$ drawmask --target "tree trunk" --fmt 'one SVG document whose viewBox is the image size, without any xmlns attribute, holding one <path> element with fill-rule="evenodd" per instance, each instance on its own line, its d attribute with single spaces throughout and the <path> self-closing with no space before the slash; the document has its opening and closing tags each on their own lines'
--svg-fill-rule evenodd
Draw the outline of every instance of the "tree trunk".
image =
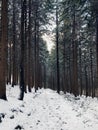
<svg viewBox="0 0 98 130">
<path fill-rule="evenodd" d="M 58 29 L 58 0 L 57 0 L 56 5 L 57 3 L 56 10 L 56 52 L 57 64 L 56 62 L 57 66 L 57 91 L 59 94 L 60 90 L 60 81 L 59 68 L 59 41 L 58 36 L 59 38 Z"/>
<path fill-rule="evenodd" d="M 28 37 L 28 91 L 31 92 L 31 88 L 32 86 L 31 85 L 32 77 L 32 73 L 31 69 L 32 71 L 31 66 L 31 0 L 29 0 L 29 19 L 28 32 L 29 36 Z M 33 66 L 32 65 L 32 67 L 33 67 Z"/>
<path fill-rule="evenodd" d="M 38 48 L 38 8 L 39 4 L 38 6 L 38 0 L 35 2 L 35 18 L 34 25 L 35 23 L 34 27 L 35 25 L 34 32 L 35 30 L 34 39 L 35 44 L 34 47 L 35 47 L 34 50 L 34 55 L 35 57 L 34 64 L 35 62 L 34 66 L 34 70 L 35 68 L 34 73 L 34 79 L 35 93 L 38 89 L 38 80 L 37 82 L 38 76 L 38 69 L 37 71 L 38 67 L 37 69 L 38 65 L 37 62 L 38 64 L 38 51 L 37 53 L 38 49 L 37 46 Z"/>
<path fill-rule="evenodd" d="M 97 81 L 96 85 L 98 85 L 98 10 L 96 13 L 96 49 L 97 61 L 97 72 L 96 83 Z"/>
<path fill-rule="evenodd" d="M 13 56 L 12 54 L 13 60 L 13 64 L 12 77 L 12 86 L 13 88 L 15 84 L 16 86 L 16 24 L 15 11 L 15 1 L 13 0 Z"/>
<path fill-rule="evenodd" d="M 76 13 L 75 8 L 75 4 L 74 2 L 73 9 L 73 21 L 72 34 L 72 38 L 73 52 L 73 86 L 72 91 L 75 96 L 78 96 L 79 92 L 78 91 L 78 76 L 77 71 L 78 73 L 77 66 L 77 47 L 76 34 Z"/>
<path fill-rule="evenodd" d="M 24 22 L 25 18 L 24 20 L 25 16 L 24 14 L 25 8 L 26 0 L 24 0 L 22 4 L 21 13 L 21 46 L 20 59 L 20 95 L 19 100 L 23 100 L 24 96 L 24 88 L 25 90 L 24 86 L 25 88 L 24 83 L 24 45 L 25 47 L 24 42 L 24 37 L 25 39 L 24 35 L 25 36 L 24 32 L 25 34 Z"/>
<path fill-rule="evenodd" d="M 2 10 L 1 15 L 2 19 L 1 17 L 2 32 L 1 36 L 0 51 L 0 99 L 2 99 L 6 100 L 6 66 L 7 68 L 6 61 L 6 56 L 7 42 L 7 0 L 2 0 Z"/>
</svg>

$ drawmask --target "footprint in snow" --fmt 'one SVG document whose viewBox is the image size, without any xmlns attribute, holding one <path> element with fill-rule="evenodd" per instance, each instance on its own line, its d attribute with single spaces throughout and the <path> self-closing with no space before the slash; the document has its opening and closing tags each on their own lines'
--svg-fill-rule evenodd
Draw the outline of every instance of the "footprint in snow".
<svg viewBox="0 0 98 130">
<path fill-rule="evenodd" d="M 62 124 L 67 124 L 67 122 L 63 121 Z"/>
<path fill-rule="evenodd" d="M 36 124 L 37 126 L 40 122 L 40 119 L 39 121 L 38 119 Z"/>
<path fill-rule="evenodd" d="M 59 106 L 55 109 L 57 110 L 61 107 Z"/>
<path fill-rule="evenodd" d="M 31 113 L 28 113 L 27 116 L 31 116 Z"/>
<path fill-rule="evenodd" d="M 5 114 L 4 113 L 0 113 L 0 124 L 2 122 L 2 118 L 5 118 Z"/>
<path fill-rule="evenodd" d="M 47 109 L 43 106 L 42 107 L 43 109 Z"/>
<path fill-rule="evenodd" d="M 10 119 L 14 119 L 15 118 L 13 114 L 12 116 L 11 114 Z"/>
<path fill-rule="evenodd" d="M 15 130 L 23 130 L 24 129 L 23 126 L 17 125 L 15 128 Z"/>
</svg>

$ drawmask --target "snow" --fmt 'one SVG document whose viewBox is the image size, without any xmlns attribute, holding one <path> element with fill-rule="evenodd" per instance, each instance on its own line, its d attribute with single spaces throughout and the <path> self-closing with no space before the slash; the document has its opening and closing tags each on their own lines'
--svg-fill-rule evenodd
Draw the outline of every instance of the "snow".
<svg viewBox="0 0 98 130">
<path fill-rule="evenodd" d="M 19 87 L 17 86 L 16 85 L 13 89 L 10 85 L 8 86 L 7 87 L 7 93 L 8 101 L 6 101 L 0 100 L 0 130 L 13 130 L 17 129 L 26 130 L 76 130 L 74 129 L 81 130 L 98 130 L 98 99 L 96 98 L 92 99 L 91 97 L 86 98 L 85 96 L 77 97 L 77 98 L 72 95 L 68 93 L 64 95 L 62 91 L 60 95 L 55 92 L 55 91 L 48 89 L 39 89 L 36 94 L 32 88 L 32 93 L 29 93 L 25 94 L 24 101 L 20 101 L 18 100 L 19 92 Z"/>
</svg>

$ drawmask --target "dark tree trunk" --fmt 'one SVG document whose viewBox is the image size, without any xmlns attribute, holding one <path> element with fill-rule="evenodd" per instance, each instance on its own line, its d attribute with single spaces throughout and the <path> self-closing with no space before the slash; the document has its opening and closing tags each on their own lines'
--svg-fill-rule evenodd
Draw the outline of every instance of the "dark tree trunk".
<svg viewBox="0 0 98 130">
<path fill-rule="evenodd" d="M 16 86 L 16 24 L 15 11 L 15 1 L 13 0 L 13 57 L 12 55 L 13 59 L 13 64 L 12 68 L 13 66 L 12 73 L 12 86 L 13 88 L 15 84 Z"/>
<path fill-rule="evenodd" d="M 35 93 L 38 89 L 38 80 L 37 82 L 38 76 L 38 69 L 37 71 L 38 67 L 37 69 L 38 65 L 37 62 L 38 64 L 38 51 L 37 53 L 38 49 L 37 46 L 38 48 L 38 8 L 39 4 L 38 6 L 38 0 L 35 2 L 35 14 L 34 27 L 35 34 L 34 35 L 34 44 L 35 42 L 34 49 L 34 58 L 35 56 L 34 64 L 35 62 L 34 67 L 34 79 Z"/>
<path fill-rule="evenodd" d="M 28 46 L 27 41 L 27 0 L 25 0 L 25 4 L 24 13 L 24 80 L 25 78 L 24 83 L 24 90 L 26 94 L 27 92 L 27 77 L 28 79 L 27 74 L 27 61 L 28 63 L 27 58 L 27 50 Z"/>
<path fill-rule="evenodd" d="M 46 66 L 44 64 L 44 88 L 46 88 L 46 79 L 47 81 L 46 76 Z"/>
<path fill-rule="evenodd" d="M 31 92 L 31 89 L 32 85 L 31 87 L 32 77 L 31 64 L 31 0 L 29 0 L 29 20 L 28 33 L 29 34 L 28 38 L 29 36 L 28 41 L 28 91 Z"/>
<path fill-rule="evenodd" d="M 2 29 L 0 45 L 0 99 L 2 99 L 6 100 L 6 68 L 7 70 L 6 66 L 7 68 L 6 61 L 7 60 L 6 57 L 7 41 L 7 0 L 2 0 L 2 4 L 1 19 L 1 25 Z"/>
<path fill-rule="evenodd" d="M 96 49 L 97 61 L 97 77 L 96 81 L 97 81 L 96 85 L 98 85 L 98 10 L 96 13 Z"/>
<path fill-rule="evenodd" d="M 57 92 L 60 93 L 60 81 L 59 68 L 59 40 L 58 36 L 59 38 L 58 29 L 58 0 L 57 0 L 56 4 L 57 2 L 56 11 L 56 51 L 57 65 Z"/>
<path fill-rule="evenodd" d="M 26 0 L 23 0 L 22 2 L 21 15 L 21 48 L 20 61 L 20 95 L 19 99 L 22 100 L 23 100 L 24 96 L 24 45 L 25 47 L 24 42 L 24 40 L 25 36 L 24 38 L 25 34 L 24 35 L 25 31 L 24 24 L 25 19 L 23 18 L 25 18 L 24 14 L 25 8 Z"/>
<path fill-rule="evenodd" d="M 64 31 L 64 39 L 63 43 L 64 41 L 63 46 L 64 46 L 63 53 L 63 63 L 64 61 L 63 70 L 64 70 L 63 75 L 63 89 L 65 93 L 67 89 L 66 86 L 67 86 L 66 83 L 67 82 L 66 77 L 66 75 L 65 77 L 66 73 L 65 66 L 66 65 L 65 61 L 66 63 L 65 58 L 66 53 L 65 55 L 65 53 L 66 49 L 65 51 L 66 47 L 65 43 L 66 39 L 65 40 L 66 33 Z"/>
<path fill-rule="evenodd" d="M 83 91 L 82 88 L 82 61 L 81 52 L 81 48 L 79 48 L 79 64 L 80 72 L 79 70 L 80 76 L 80 94 L 81 96 Z"/>
<path fill-rule="evenodd" d="M 76 34 L 76 15 L 75 6 L 75 2 L 73 5 L 73 21 L 72 34 L 72 38 L 73 52 L 73 84 L 72 91 L 75 96 L 78 96 L 79 92 L 78 91 L 78 76 L 77 71 L 78 73 L 77 66 L 77 47 Z"/>
<path fill-rule="evenodd" d="M 87 71 L 87 66 L 85 64 L 85 78 L 86 90 L 86 98 L 89 94 L 88 86 L 88 82 Z"/>
</svg>

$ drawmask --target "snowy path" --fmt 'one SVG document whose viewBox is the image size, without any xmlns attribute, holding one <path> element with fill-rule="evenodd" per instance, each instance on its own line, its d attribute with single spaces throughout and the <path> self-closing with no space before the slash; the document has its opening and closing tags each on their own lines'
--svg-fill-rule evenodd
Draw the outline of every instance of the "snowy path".
<svg viewBox="0 0 98 130">
<path fill-rule="evenodd" d="M 68 94 L 64 95 L 63 94 L 59 95 L 55 92 L 51 90 L 47 89 L 45 90 L 43 89 L 39 90 L 35 95 L 34 91 L 31 93 L 25 94 L 25 97 L 23 103 L 22 101 L 18 101 L 16 97 L 14 97 L 18 92 L 11 88 L 11 90 L 8 89 L 8 102 L 0 101 L 0 113 L 3 113 L 4 119 L 2 116 L 1 120 L 2 120 L 0 124 L 0 130 L 13 130 L 17 129 L 32 130 L 76 130 L 74 129 L 81 130 L 98 130 L 98 102 L 97 98 L 93 99 L 89 97 L 89 98 L 82 97 L 76 98 L 73 96 Z"/>
</svg>

